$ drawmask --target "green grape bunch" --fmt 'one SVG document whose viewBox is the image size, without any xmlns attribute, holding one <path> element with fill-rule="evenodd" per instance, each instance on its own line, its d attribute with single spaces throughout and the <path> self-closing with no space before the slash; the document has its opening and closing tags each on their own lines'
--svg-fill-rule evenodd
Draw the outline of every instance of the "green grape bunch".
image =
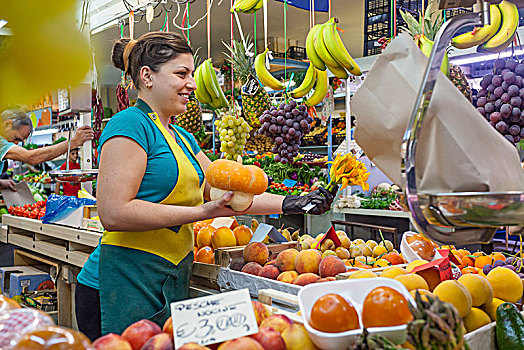
<svg viewBox="0 0 524 350">
<path fill-rule="evenodd" d="M 224 153 L 226 159 L 232 160 L 236 160 L 238 156 L 242 156 L 243 151 L 251 130 L 252 129 L 243 117 L 237 117 L 229 113 L 224 114 L 220 120 L 215 121 L 215 125 L 217 128 L 221 139 L 220 151 Z"/>
</svg>

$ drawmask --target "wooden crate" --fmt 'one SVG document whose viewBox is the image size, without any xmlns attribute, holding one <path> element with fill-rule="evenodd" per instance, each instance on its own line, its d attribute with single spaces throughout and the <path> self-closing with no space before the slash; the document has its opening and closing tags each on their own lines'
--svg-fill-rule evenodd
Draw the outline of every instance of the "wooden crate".
<svg viewBox="0 0 524 350">
<path fill-rule="evenodd" d="M 225 267 L 229 266 L 232 261 L 237 260 L 243 259 L 243 251 L 246 246 L 235 246 L 233 247 L 227 247 L 219 248 L 215 249 L 215 264 L 221 266 Z M 292 241 L 290 242 L 267 245 L 270 255 L 276 253 L 277 254 L 286 249 L 293 248 L 299 250 L 300 244 L 296 241 Z"/>
<path fill-rule="evenodd" d="M 362 270 L 366 270 L 366 269 L 359 269 L 357 270 L 350 271 L 337 275 L 336 278 L 338 280 L 347 279 L 353 274 L 357 272 Z M 372 272 L 379 276 L 381 275 L 383 271 L 391 266 L 387 266 L 385 267 L 384 267 L 368 269 L 367 270 Z M 408 265 L 406 264 L 399 264 L 397 265 L 392 265 L 392 266 L 396 266 L 404 268 Z"/>
<path fill-rule="evenodd" d="M 299 311 L 298 296 L 284 292 L 271 289 L 261 289 L 258 293 L 258 301 L 265 305 L 269 308 L 271 314 L 281 314 L 285 315 L 290 318 L 293 322 L 301 324 L 303 323 L 301 315 L 297 312 Z"/>
</svg>

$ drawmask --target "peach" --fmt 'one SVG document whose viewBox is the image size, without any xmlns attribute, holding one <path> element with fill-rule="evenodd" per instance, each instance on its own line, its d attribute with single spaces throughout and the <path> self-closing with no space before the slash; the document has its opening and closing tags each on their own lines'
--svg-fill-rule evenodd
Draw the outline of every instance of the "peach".
<svg viewBox="0 0 524 350">
<path fill-rule="evenodd" d="M 286 350 L 286 345 L 280 333 L 276 331 L 272 328 L 267 327 L 259 328 L 259 332 L 250 336 L 254 339 L 260 343 L 265 350 Z"/>
<path fill-rule="evenodd" d="M 243 272 L 254 275 L 258 275 L 258 274 L 262 268 L 263 267 L 259 264 L 255 262 L 252 262 L 245 264 L 242 269 L 241 272 Z"/>
<path fill-rule="evenodd" d="M 286 272 L 282 272 L 277 278 L 277 280 L 282 282 L 289 283 L 293 283 L 296 277 L 298 277 L 298 273 L 295 271 L 284 271 Z"/>
<path fill-rule="evenodd" d="M 284 330 L 288 328 L 292 323 L 292 322 L 287 316 L 280 314 L 274 314 L 263 320 L 260 325 L 260 328 L 267 327 L 269 327 L 281 334 Z"/>
<path fill-rule="evenodd" d="M 261 322 L 265 319 L 270 316 L 270 313 L 268 309 L 263 303 L 256 301 L 252 301 L 252 305 L 255 315 L 258 327 L 259 325 L 260 327 Z"/>
<path fill-rule="evenodd" d="M 335 281 L 337 279 L 334 277 L 323 277 L 325 278 L 321 278 L 316 281 L 316 283 L 327 282 L 331 281 Z"/>
<path fill-rule="evenodd" d="M 334 277 L 339 274 L 346 272 L 346 266 L 344 262 L 339 258 L 335 256 L 328 256 L 322 260 L 319 267 L 319 272 L 321 277 Z"/>
<path fill-rule="evenodd" d="M 163 326 L 162 331 L 169 334 L 173 340 L 173 323 L 171 315 L 166 321 Z"/>
<path fill-rule="evenodd" d="M 297 277 L 295 279 L 293 283 L 296 285 L 304 286 L 308 284 L 317 282 L 320 278 L 319 276 L 313 273 L 304 273 L 306 274 L 301 274 Z"/>
<path fill-rule="evenodd" d="M 295 267 L 296 271 L 300 274 L 309 273 L 318 273 L 319 269 L 319 265 L 321 261 L 321 256 L 320 252 L 314 249 L 304 250 L 299 252 L 296 257 L 295 262 Z"/>
<path fill-rule="evenodd" d="M 279 269 L 276 266 L 272 265 L 268 265 L 266 266 L 265 266 L 259 271 L 258 276 L 267 278 L 271 279 L 276 280 L 280 273 Z"/>
<path fill-rule="evenodd" d="M 249 337 L 242 337 L 227 341 L 222 344 L 218 347 L 218 350 L 264 350 L 261 344 L 254 339 Z"/>
<path fill-rule="evenodd" d="M 178 350 L 212 350 L 208 347 L 202 346 L 196 343 L 190 342 L 192 343 L 187 343 L 181 346 Z"/>
<path fill-rule="evenodd" d="M 132 350 L 131 345 L 125 339 L 118 335 L 113 333 L 109 333 L 99 338 L 92 343 L 94 349 L 99 350 L 103 349 L 122 350 Z"/>
<path fill-rule="evenodd" d="M 237 271 L 241 271 L 244 266 L 245 266 L 245 261 L 244 263 L 243 259 L 235 259 L 230 262 L 230 269 Z"/>
<path fill-rule="evenodd" d="M 136 322 L 127 327 L 122 334 L 122 338 L 129 342 L 133 350 L 140 350 L 145 343 L 151 338 L 156 335 L 162 332 L 159 326 L 151 321 L 144 319 Z"/>
<path fill-rule="evenodd" d="M 273 260 L 270 260 L 264 264 L 264 266 L 273 265 L 273 266 L 277 266 L 277 262 L 276 259 L 271 259 Z"/>
<path fill-rule="evenodd" d="M 269 255 L 269 251 L 267 247 L 264 243 L 256 242 L 252 242 L 245 247 L 243 251 L 243 257 L 245 262 L 247 263 L 251 262 L 255 262 L 261 265 L 265 264 L 267 262 Z"/>
<path fill-rule="evenodd" d="M 259 325 L 260 327 L 261 322 L 265 319 L 270 316 L 269 310 L 265 307 L 265 305 L 260 302 L 256 301 L 252 301 L 252 305 L 255 315 L 258 327 Z"/>
<path fill-rule="evenodd" d="M 252 230 L 248 227 L 244 225 L 241 225 L 236 227 L 232 230 L 236 238 L 237 244 L 238 245 L 244 245 L 248 244 L 251 239 L 253 234 Z"/>
<path fill-rule="evenodd" d="M 310 338 L 306 330 L 303 325 L 293 324 L 285 330 L 281 335 L 286 345 L 287 350 L 316 350 L 317 348 Z"/>
<path fill-rule="evenodd" d="M 291 248 L 289 249 L 283 250 L 283 251 L 279 253 L 277 259 L 276 258 L 277 266 L 281 271 L 294 271 L 295 269 L 295 260 L 297 256 L 300 253 L 295 249 Z"/>
<path fill-rule="evenodd" d="M 145 343 L 141 349 L 142 350 L 174 350 L 174 345 L 170 335 L 166 333 L 161 333 L 156 335 L 151 338 Z"/>
</svg>

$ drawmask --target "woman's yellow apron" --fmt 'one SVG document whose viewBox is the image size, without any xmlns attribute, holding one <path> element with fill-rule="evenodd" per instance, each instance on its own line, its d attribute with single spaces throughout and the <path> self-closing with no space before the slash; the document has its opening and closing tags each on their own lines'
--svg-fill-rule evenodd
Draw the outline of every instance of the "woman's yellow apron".
<svg viewBox="0 0 524 350">
<path fill-rule="evenodd" d="M 193 260 L 193 224 L 184 225 L 143 232 L 104 232 L 101 244 L 101 251 L 99 269 L 102 334 L 113 333 L 120 334 L 129 325 L 141 319 L 149 319 L 161 326 L 170 315 L 169 303 L 187 298 Z M 160 204 L 195 207 L 203 203 L 203 193 L 197 172 L 180 146 L 163 126 L 157 115 L 145 106 L 140 109 L 148 115 L 166 139 L 178 165 L 178 178 L 175 186 L 171 192 Z M 194 157 L 190 146 L 183 136 L 173 129 L 175 133 Z"/>
</svg>

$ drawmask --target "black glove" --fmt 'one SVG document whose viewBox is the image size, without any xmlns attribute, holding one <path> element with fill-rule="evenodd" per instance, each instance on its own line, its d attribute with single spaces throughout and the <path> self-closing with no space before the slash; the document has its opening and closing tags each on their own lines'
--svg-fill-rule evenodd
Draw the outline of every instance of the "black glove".
<svg viewBox="0 0 524 350">
<path fill-rule="evenodd" d="M 331 192 L 322 187 L 304 196 L 289 195 L 285 197 L 282 206 L 283 214 L 303 214 L 307 212 L 301 208 L 311 203 L 316 205 L 306 213 L 311 214 L 320 215 L 328 211 L 338 190 L 338 186 L 334 186 Z"/>
</svg>

